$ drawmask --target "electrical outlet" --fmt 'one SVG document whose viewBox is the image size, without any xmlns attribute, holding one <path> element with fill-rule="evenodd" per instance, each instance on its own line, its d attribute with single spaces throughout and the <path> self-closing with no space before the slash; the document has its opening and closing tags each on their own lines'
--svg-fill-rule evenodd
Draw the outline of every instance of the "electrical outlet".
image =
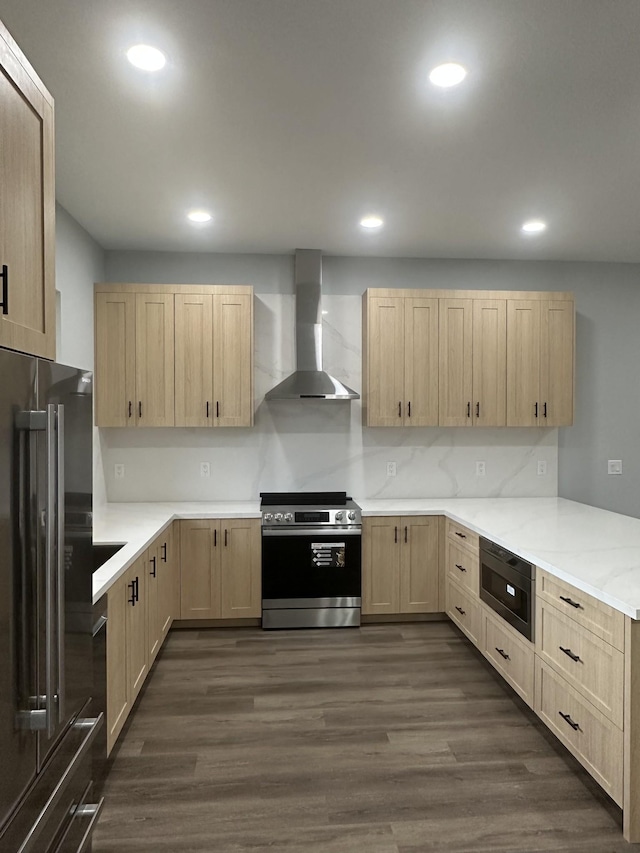
<svg viewBox="0 0 640 853">
<path fill-rule="evenodd" d="M 387 476 L 391 477 L 395 477 L 397 472 L 396 471 L 396 462 L 394 461 L 390 461 L 388 462 L 387 463 Z"/>
<path fill-rule="evenodd" d="M 210 478 L 210 462 L 200 462 L 200 474 L 201 478 Z"/>
<path fill-rule="evenodd" d="M 537 460 L 537 475 L 541 476 L 547 474 L 547 464 L 546 460 Z"/>
<path fill-rule="evenodd" d="M 622 475 L 622 460 L 613 460 L 609 459 L 608 462 L 608 475 Z"/>
<path fill-rule="evenodd" d="M 475 466 L 476 472 L 476 476 L 486 476 L 486 465 L 485 461 L 476 461 Z"/>
<path fill-rule="evenodd" d="M 120 463 L 114 465 L 114 475 L 115 479 L 121 479 L 125 478 L 125 465 Z"/>
</svg>

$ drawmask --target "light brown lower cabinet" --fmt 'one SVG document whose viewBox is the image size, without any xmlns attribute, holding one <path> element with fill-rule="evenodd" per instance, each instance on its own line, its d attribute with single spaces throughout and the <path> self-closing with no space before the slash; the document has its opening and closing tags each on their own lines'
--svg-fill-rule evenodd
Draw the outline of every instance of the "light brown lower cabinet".
<svg viewBox="0 0 640 853">
<path fill-rule="evenodd" d="M 535 655 L 534 646 L 502 619 L 495 616 L 491 610 L 481 603 L 481 641 L 480 650 L 483 654 L 513 689 L 530 707 L 534 707 L 534 681 Z"/>
<path fill-rule="evenodd" d="M 452 620 L 476 646 L 480 646 L 481 623 L 480 608 L 480 601 L 477 595 L 457 583 L 450 574 L 446 576 L 446 612 Z"/>
<path fill-rule="evenodd" d="M 207 619 L 258 618 L 261 614 L 261 536 L 260 519 L 231 519 L 182 520 L 180 525 L 181 598 L 180 619 Z"/>
<path fill-rule="evenodd" d="M 389 517 L 368 517 L 363 520 L 362 563 L 362 614 L 387 614 L 426 613 L 438 611 L 439 574 L 439 516 L 393 516 Z"/>
</svg>

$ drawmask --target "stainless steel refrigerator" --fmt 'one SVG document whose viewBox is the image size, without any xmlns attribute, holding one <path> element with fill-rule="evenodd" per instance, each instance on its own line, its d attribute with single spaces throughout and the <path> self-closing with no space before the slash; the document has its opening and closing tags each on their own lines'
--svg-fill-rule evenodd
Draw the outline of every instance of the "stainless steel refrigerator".
<svg viewBox="0 0 640 853">
<path fill-rule="evenodd" d="M 92 802 L 91 746 L 104 720 L 92 710 L 92 373 L 0 349 L 0 853 L 84 853 L 90 849 L 91 834 L 102 804 Z"/>
</svg>

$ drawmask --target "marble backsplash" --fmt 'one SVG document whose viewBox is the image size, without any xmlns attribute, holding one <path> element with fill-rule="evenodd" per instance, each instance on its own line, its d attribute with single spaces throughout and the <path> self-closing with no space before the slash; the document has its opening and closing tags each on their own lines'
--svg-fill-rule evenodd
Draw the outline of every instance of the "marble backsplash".
<svg viewBox="0 0 640 853">
<path fill-rule="evenodd" d="M 250 429 L 99 429 L 101 461 L 108 501 L 210 500 L 256 500 L 260 491 L 299 490 L 345 490 L 361 498 L 557 496 L 558 435 L 556 429 L 362 428 L 360 402 L 306 400 L 264 402 L 264 393 L 291 372 L 294 366 L 294 297 L 289 294 L 258 294 L 255 299 L 255 426 Z M 324 368 L 356 390 L 361 391 L 361 297 L 355 296 L 323 295 Z M 211 478 L 200 478 L 200 462 L 211 462 Z M 114 464 L 125 464 L 125 479 L 114 480 Z M 486 476 L 475 476 L 475 461 L 486 461 Z M 547 461 L 547 475 L 537 475 L 537 460 Z M 387 476 L 387 462 L 396 462 L 396 477 Z"/>
</svg>

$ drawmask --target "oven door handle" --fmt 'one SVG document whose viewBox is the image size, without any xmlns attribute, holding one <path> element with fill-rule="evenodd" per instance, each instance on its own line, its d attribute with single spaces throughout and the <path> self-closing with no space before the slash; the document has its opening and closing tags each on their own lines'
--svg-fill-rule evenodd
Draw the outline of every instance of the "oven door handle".
<svg viewBox="0 0 640 853">
<path fill-rule="evenodd" d="M 328 536 L 332 537 L 339 536 L 361 536 L 362 532 L 361 527 L 350 527 L 296 528 L 286 528 L 282 527 L 278 528 L 262 527 L 262 537 L 315 537 Z"/>
</svg>

